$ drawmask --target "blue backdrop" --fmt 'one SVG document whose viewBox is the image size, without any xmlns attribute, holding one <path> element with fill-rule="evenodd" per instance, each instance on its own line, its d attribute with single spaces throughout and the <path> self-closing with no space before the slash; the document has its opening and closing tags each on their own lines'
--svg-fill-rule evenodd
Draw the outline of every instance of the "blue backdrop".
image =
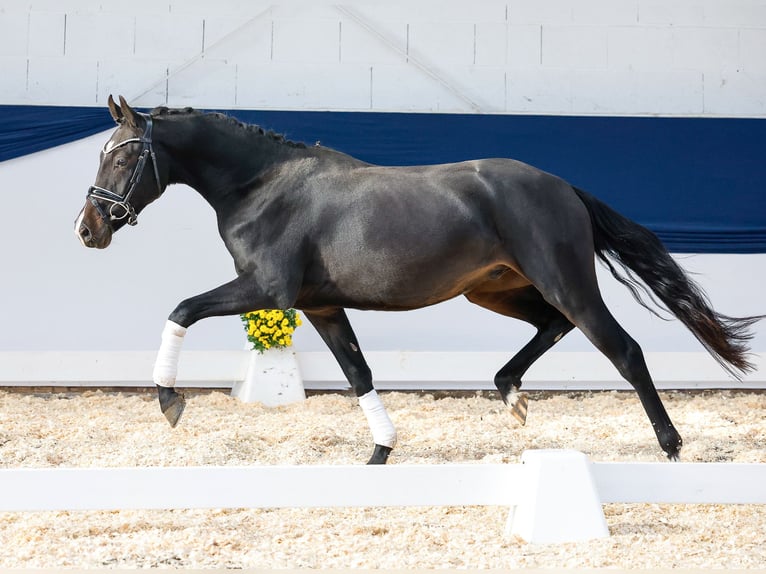
<svg viewBox="0 0 766 574">
<path fill-rule="evenodd" d="M 403 165 L 450 162 L 485 157 L 513 157 L 558 175 L 597 196 L 622 213 L 655 231 L 672 252 L 766 253 L 766 119 L 537 116 L 347 112 L 262 111 L 226 111 L 242 120 L 284 133 L 290 139 L 329 146 L 376 164 Z M 107 130 L 114 125 L 105 108 L 26 106 L 0 106 L 0 162 Z"/>
</svg>

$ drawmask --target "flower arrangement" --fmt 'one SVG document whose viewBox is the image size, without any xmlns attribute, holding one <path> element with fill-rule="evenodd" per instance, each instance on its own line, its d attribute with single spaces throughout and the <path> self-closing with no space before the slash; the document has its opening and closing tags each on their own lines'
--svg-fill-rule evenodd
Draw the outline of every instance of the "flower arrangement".
<svg viewBox="0 0 766 574">
<path fill-rule="evenodd" d="M 252 343 L 252 349 L 262 352 L 271 348 L 285 348 L 292 345 L 292 336 L 296 328 L 302 324 L 301 318 L 295 308 L 285 310 L 259 310 L 246 313 L 241 315 L 248 341 Z"/>
</svg>

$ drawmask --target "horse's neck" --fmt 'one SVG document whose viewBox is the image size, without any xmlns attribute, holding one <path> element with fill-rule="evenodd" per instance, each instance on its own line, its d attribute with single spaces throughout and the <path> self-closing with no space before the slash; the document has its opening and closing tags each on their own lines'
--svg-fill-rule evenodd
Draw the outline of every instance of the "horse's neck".
<svg viewBox="0 0 766 574">
<path fill-rule="evenodd" d="M 292 150 L 287 146 L 255 132 L 231 133 L 214 125 L 189 125 L 183 126 L 179 125 L 176 132 L 168 136 L 168 147 L 171 151 L 170 183 L 183 183 L 195 189 L 217 210 L 221 201 L 230 202 L 236 194 L 280 163 L 290 158 Z"/>
</svg>

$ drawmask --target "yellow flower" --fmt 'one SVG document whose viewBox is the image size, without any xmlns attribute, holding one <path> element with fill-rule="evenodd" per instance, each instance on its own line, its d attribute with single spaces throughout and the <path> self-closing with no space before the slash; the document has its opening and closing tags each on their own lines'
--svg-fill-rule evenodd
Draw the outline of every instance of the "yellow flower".
<svg viewBox="0 0 766 574">
<path fill-rule="evenodd" d="M 248 313 L 242 314 L 241 317 L 244 324 L 248 339 L 252 344 L 254 349 L 262 351 L 274 347 L 284 347 L 292 345 L 292 336 L 296 328 L 303 323 L 296 309 L 283 310 L 279 309 L 260 309 Z"/>
</svg>

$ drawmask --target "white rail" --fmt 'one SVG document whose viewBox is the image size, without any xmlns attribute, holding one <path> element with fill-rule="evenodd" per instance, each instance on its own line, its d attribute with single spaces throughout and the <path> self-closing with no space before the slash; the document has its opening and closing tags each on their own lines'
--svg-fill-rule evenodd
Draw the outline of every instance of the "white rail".
<svg viewBox="0 0 766 574">
<path fill-rule="evenodd" d="M 605 503 L 766 504 L 766 464 L 700 463 L 591 463 L 581 452 L 555 451 L 525 451 L 521 464 L 508 465 L 486 464 L 445 465 L 198 467 L 4 469 L 0 471 L 0 511 L 118 510 L 123 509 L 352 507 L 381 506 L 508 506 L 511 510 L 507 530 L 533 542 L 575 541 L 609 535 L 601 506 Z"/>
</svg>

